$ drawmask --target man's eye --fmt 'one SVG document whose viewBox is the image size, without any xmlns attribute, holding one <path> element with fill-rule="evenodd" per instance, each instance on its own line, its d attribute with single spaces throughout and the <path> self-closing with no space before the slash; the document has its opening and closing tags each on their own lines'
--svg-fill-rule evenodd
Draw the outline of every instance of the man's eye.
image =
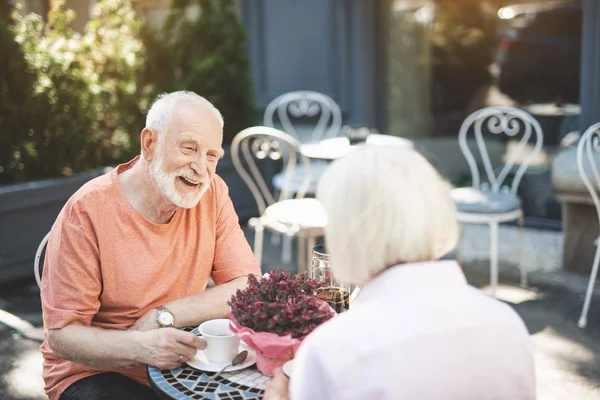
<svg viewBox="0 0 600 400">
<path fill-rule="evenodd" d="M 185 150 L 191 151 L 195 151 L 195 148 L 191 147 L 185 147 Z"/>
<path fill-rule="evenodd" d="M 215 153 L 209 153 L 208 156 L 208 158 L 212 160 L 220 158 L 219 157 L 219 155 Z"/>
</svg>

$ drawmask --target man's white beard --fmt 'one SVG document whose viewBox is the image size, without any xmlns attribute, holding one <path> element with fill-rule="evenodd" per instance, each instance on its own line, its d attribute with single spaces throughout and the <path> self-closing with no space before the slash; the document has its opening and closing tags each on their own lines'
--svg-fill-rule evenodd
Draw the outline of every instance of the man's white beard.
<svg viewBox="0 0 600 400">
<path fill-rule="evenodd" d="M 187 168 L 182 168 L 178 169 L 172 173 L 166 173 L 164 170 L 164 159 L 162 153 L 157 159 L 150 163 L 149 173 L 152 179 L 153 179 L 163 196 L 178 207 L 187 208 L 192 208 L 197 205 L 209 186 L 207 181 L 202 181 L 199 188 L 192 192 L 180 193 L 175 186 L 176 181 L 179 176 L 193 180 L 199 180 L 194 172 Z"/>
</svg>

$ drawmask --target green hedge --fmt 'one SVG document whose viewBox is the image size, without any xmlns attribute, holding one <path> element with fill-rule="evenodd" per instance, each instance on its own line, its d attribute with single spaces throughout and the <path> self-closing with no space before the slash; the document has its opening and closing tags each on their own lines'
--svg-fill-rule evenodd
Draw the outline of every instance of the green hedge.
<svg viewBox="0 0 600 400">
<path fill-rule="evenodd" d="M 35 13 L 19 18 L 10 0 L 0 0 L 0 54 L 7 55 L 8 63 L 0 63 L 0 185 L 71 174 L 128 160 L 139 152 L 139 134 L 144 125 L 144 113 L 152 99 L 161 92 L 183 89 L 192 90 L 208 98 L 222 111 L 226 121 L 225 144 L 229 143 L 236 132 L 256 122 L 245 44 L 245 31 L 230 0 L 175 1 L 165 26 L 158 30 L 145 26 L 137 17 L 128 0 L 98 0 L 84 32 L 79 34 L 68 27 L 74 13 L 64 8 L 64 1 L 54 1 L 46 22 Z M 183 10 L 194 2 L 201 8 L 197 17 L 191 20 L 183 18 Z"/>
<path fill-rule="evenodd" d="M 148 48 L 155 51 L 149 51 L 151 69 L 146 78 L 149 82 L 153 82 L 158 92 L 177 90 L 192 90 L 204 96 L 220 110 L 225 120 L 224 135 L 224 142 L 229 145 L 236 133 L 245 128 L 259 123 L 253 101 L 253 89 L 249 71 L 249 60 L 246 50 L 246 31 L 237 14 L 234 0 L 174 0 L 172 10 L 166 20 L 163 29 L 159 32 L 147 30 Z M 194 18 L 186 17 L 186 9 L 191 6 L 196 6 L 200 13 Z"/>
</svg>

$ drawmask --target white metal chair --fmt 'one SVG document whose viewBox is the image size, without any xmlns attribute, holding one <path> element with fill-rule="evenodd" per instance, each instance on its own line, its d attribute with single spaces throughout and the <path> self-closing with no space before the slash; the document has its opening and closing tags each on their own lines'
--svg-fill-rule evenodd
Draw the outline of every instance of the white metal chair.
<svg viewBox="0 0 600 400">
<path fill-rule="evenodd" d="M 490 285 L 494 297 L 498 282 L 498 223 L 518 220 L 522 232 L 523 218 L 521 202 L 517 194 L 518 187 L 522 177 L 528 167 L 541 150 L 543 141 L 542 130 L 536 119 L 524 111 L 510 107 L 489 107 L 477 111 L 468 116 L 461 126 L 459 134 L 459 145 L 469 167 L 472 178 L 472 187 L 453 189 L 452 195 L 457 207 L 457 219 L 462 224 L 487 224 L 490 228 Z M 503 167 L 497 175 L 491 163 L 485 143 L 484 134 L 495 135 L 505 135 L 516 140 L 520 136 L 517 146 L 508 154 Z M 467 137 L 470 132 L 474 134 L 476 147 L 482 162 L 487 181 L 482 182 L 476 160 L 468 146 Z M 521 285 L 527 285 L 527 274 L 524 264 L 520 261 Z M 503 185 L 507 177 L 514 172 L 514 176 L 510 187 Z M 518 164 L 516 172 L 512 169 Z"/>
<path fill-rule="evenodd" d="M 40 243 L 36 252 L 34 262 L 34 274 L 38 287 L 41 287 L 41 274 L 42 274 L 40 262 L 41 258 L 49 239 L 50 233 L 49 231 L 44 237 Z"/>
<path fill-rule="evenodd" d="M 267 105 L 263 117 L 263 125 L 281 129 L 292 136 L 301 143 L 309 143 L 340 136 L 342 132 L 342 115 L 339 105 L 327 95 L 312 91 L 291 91 L 278 96 Z M 308 174 L 305 166 L 300 162 L 295 169 L 288 187 L 291 193 L 296 193 L 306 176 L 310 177 L 307 194 L 314 194 L 318 181 L 327 167 L 327 162 L 322 160 L 313 160 Z M 290 262 L 291 255 L 289 238 L 284 237 L 282 257 L 282 262 Z M 276 190 L 281 190 L 283 183 L 283 173 L 277 173 L 273 179 L 273 185 Z M 279 244 L 279 235 L 274 234 L 271 239 L 273 245 Z"/>
<path fill-rule="evenodd" d="M 313 142 L 338 136 L 342 133 L 342 116 L 340 108 L 334 100 L 323 94 L 312 91 L 293 91 L 281 95 L 272 100 L 265 109 L 263 120 L 263 125 L 276 128 L 280 127 L 285 132 L 291 135 L 301 143 Z M 307 193 L 314 193 L 318 180 L 327 166 L 326 162 L 317 161 L 312 163 L 310 174 L 310 183 Z M 296 168 L 288 188 L 293 192 L 298 189 L 307 173 L 301 162 Z M 279 191 L 282 185 L 283 174 L 277 174 L 273 180 L 274 187 Z"/>
<path fill-rule="evenodd" d="M 275 127 L 277 122 L 281 125 L 283 131 L 291 135 L 300 142 L 317 141 L 338 136 L 341 132 L 342 122 L 341 110 L 336 102 L 326 95 L 312 91 L 293 91 L 281 95 L 272 100 L 266 107 L 263 118 L 263 125 L 271 127 Z M 309 137 L 304 137 L 303 133 L 296 131 L 299 123 L 303 125 L 311 127 Z"/>
<path fill-rule="evenodd" d="M 577 149 L 577 165 L 580 176 L 583 182 L 590 194 L 597 211 L 600 224 L 600 202 L 598 194 L 598 190 L 600 190 L 600 176 L 597 163 L 600 156 L 600 123 L 596 123 L 588 128 L 580 139 Z M 599 237 L 594 242 L 596 249 L 591 272 L 585 297 L 583 308 L 578 323 L 579 328 L 584 328 L 587 324 L 587 316 L 594 289 L 596 279 L 600 260 L 600 252 Z"/>
<path fill-rule="evenodd" d="M 292 238 L 298 237 L 298 269 L 300 273 L 306 272 L 308 261 L 317 236 L 323 236 L 326 223 L 326 216 L 319 202 L 312 198 L 303 198 L 310 184 L 310 160 L 299 152 L 299 142 L 290 135 L 275 128 L 260 126 L 246 128 L 234 137 L 231 147 L 232 160 L 235 168 L 249 188 L 257 204 L 260 216 L 249 220 L 249 225 L 255 229 L 254 253 L 260 265 L 262 258 L 262 253 L 264 229 Z M 283 184 L 276 199 L 261 174 L 255 160 L 268 159 L 281 160 L 283 164 Z M 291 192 L 288 188 L 300 158 L 307 172 L 297 191 Z"/>
</svg>

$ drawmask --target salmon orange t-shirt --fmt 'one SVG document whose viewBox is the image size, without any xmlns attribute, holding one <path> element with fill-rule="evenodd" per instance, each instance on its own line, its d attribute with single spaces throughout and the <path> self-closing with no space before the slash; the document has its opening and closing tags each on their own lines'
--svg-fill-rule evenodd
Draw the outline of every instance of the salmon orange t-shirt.
<svg viewBox="0 0 600 400">
<path fill-rule="evenodd" d="M 189 209 L 179 208 L 169 223 L 163 224 L 152 223 L 134 209 L 127 199 L 117 176 L 135 164 L 137 158 L 85 184 L 66 203 L 52 228 L 46 252 L 41 291 L 44 327 L 45 331 L 62 328 L 72 324 L 119 330 L 125 330 L 151 309 L 174 300 L 196 294 L 205 290 L 210 277 L 218 285 L 239 277 L 260 273 L 260 269 L 244 236 L 224 181 L 217 175 L 196 207 Z M 52 352 L 46 340 L 41 347 L 44 358 L 43 374 L 46 392 L 51 400 L 56 400 L 69 385 L 82 378 L 103 371 L 59 358 Z M 139 382 L 148 384 L 145 367 L 117 371 Z"/>
</svg>

